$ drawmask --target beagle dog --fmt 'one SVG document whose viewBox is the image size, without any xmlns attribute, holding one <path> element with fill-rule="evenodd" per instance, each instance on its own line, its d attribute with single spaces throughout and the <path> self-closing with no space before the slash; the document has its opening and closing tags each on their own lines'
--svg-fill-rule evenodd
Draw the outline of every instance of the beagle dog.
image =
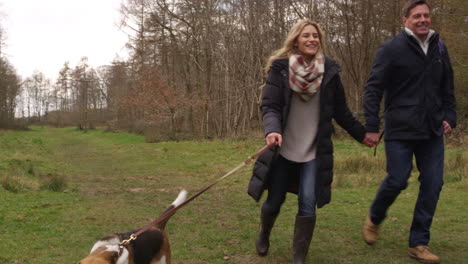
<svg viewBox="0 0 468 264">
<path fill-rule="evenodd" d="M 167 219 L 138 236 L 135 240 L 131 241 L 127 246 L 120 248 L 120 244 L 123 240 L 128 239 L 131 235 L 136 233 L 139 230 L 134 230 L 124 233 L 118 233 L 107 236 L 95 242 L 88 256 L 77 263 L 80 264 L 171 264 L 171 253 L 169 241 L 164 229 L 168 219 Z M 181 204 L 186 200 L 187 191 L 182 190 L 176 199 L 164 212 L 164 213 Z"/>
</svg>

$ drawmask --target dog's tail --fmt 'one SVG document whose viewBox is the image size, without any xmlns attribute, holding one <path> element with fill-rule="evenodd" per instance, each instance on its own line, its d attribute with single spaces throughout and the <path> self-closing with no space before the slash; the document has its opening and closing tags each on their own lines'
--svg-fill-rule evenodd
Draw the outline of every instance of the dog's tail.
<svg viewBox="0 0 468 264">
<path fill-rule="evenodd" d="M 178 206 L 187 200 L 187 191 L 184 189 L 180 191 L 177 197 L 171 204 L 162 214 L 163 215 L 170 210 Z M 158 224 L 158 225 L 160 229 L 164 229 L 166 224 L 170 217 Z"/>
</svg>

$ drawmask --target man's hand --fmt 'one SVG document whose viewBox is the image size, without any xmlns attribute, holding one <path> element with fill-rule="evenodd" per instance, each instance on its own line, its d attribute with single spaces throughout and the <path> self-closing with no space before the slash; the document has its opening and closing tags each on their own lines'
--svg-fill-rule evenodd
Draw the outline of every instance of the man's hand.
<svg viewBox="0 0 468 264">
<path fill-rule="evenodd" d="M 444 130 L 444 134 L 449 134 L 452 130 L 451 126 L 448 122 L 444 120 L 443 122 Z"/>
<path fill-rule="evenodd" d="M 363 139 L 362 143 L 369 147 L 376 147 L 378 145 L 379 141 L 379 133 L 367 132 L 365 135 L 364 139 Z"/>
<path fill-rule="evenodd" d="M 279 146 L 280 148 L 282 144 L 282 135 L 278 133 L 274 132 L 272 132 L 267 135 L 265 139 L 267 145 L 269 145 L 274 144 Z"/>
</svg>

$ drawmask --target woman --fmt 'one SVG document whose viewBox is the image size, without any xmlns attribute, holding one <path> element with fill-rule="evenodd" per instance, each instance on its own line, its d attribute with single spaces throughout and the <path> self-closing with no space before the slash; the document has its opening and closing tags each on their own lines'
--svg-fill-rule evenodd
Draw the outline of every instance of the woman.
<svg viewBox="0 0 468 264">
<path fill-rule="evenodd" d="M 317 23 L 309 20 L 301 20 L 292 27 L 282 47 L 269 58 L 266 68 L 268 75 L 264 89 L 261 106 L 266 143 L 277 145 L 276 150 L 262 155 L 257 161 L 254 167 L 254 174 L 249 185 L 249 194 L 258 201 L 264 189 L 268 187 L 268 196 L 261 209 L 261 220 L 260 231 L 256 241 L 256 250 L 259 255 L 264 256 L 268 253 L 270 232 L 288 191 L 298 194 L 298 212 L 296 217 L 293 241 L 294 263 L 304 263 L 312 237 L 316 220 L 316 207 L 321 207 L 330 202 L 330 195 L 333 172 L 333 149 L 331 137 L 333 131 L 332 118 L 356 140 L 369 146 L 373 145 L 365 137 L 364 127 L 354 118 L 347 106 L 343 87 L 339 75 L 340 69 L 336 62 L 324 56 L 323 34 Z"/>
</svg>

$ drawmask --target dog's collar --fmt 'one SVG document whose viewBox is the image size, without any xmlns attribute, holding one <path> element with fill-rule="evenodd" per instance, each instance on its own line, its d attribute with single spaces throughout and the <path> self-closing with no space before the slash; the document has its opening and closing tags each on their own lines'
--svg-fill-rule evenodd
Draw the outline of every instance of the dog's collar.
<svg viewBox="0 0 468 264">
<path fill-rule="evenodd" d="M 131 234 L 129 238 L 121 241 L 119 244 L 119 249 L 120 249 L 119 251 L 123 249 L 125 247 L 132 241 L 136 239 L 138 237 L 134 234 Z"/>
<path fill-rule="evenodd" d="M 127 246 L 119 246 L 118 253 L 117 251 L 118 255 L 117 259 L 116 264 L 128 264 L 129 262 L 129 252 L 128 248 L 125 247 Z"/>
<path fill-rule="evenodd" d="M 120 245 L 119 248 L 118 253 L 118 257 L 120 257 L 123 253 L 125 249 L 123 248 L 126 246 Z"/>
</svg>

